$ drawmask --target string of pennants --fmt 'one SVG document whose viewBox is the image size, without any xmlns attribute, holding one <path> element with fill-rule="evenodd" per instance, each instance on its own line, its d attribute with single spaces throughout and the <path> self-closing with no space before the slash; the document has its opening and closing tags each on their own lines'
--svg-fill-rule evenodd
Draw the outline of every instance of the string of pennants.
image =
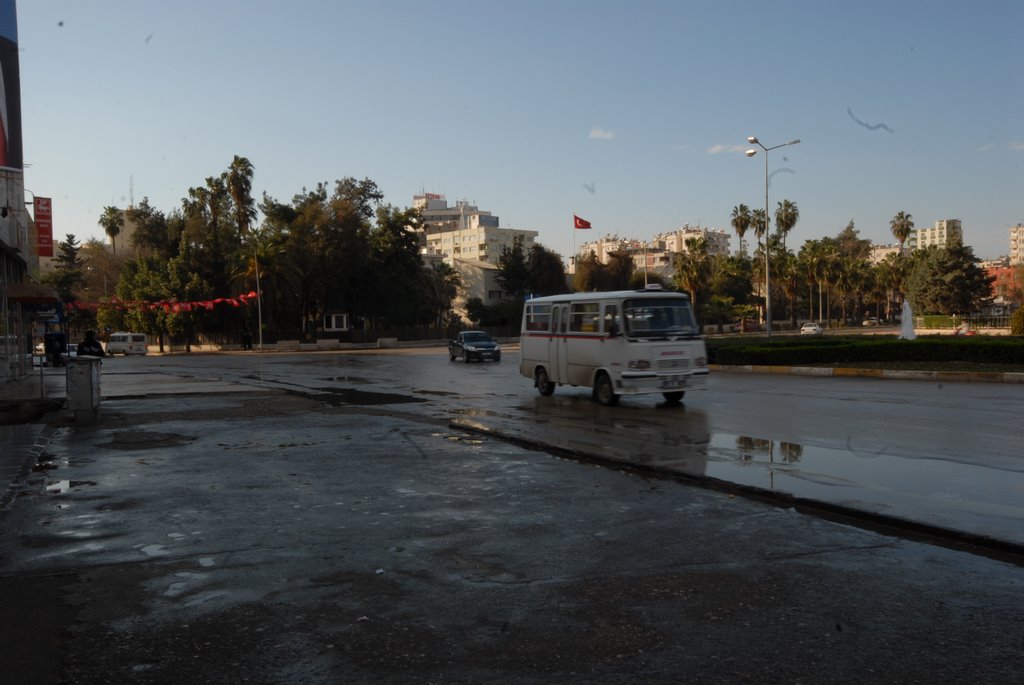
<svg viewBox="0 0 1024 685">
<path fill-rule="evenodd" d="M 205 310 L 212 311 L 218 305 L 227 305 L 237 308 L 247 304 L 258 297 L 254 290 L 247 293 L 228 298 L 220 297 L 207 300 L 193 301 L 166 300 L 154 301 L 131 301 L 121 300 L 115 297 L 103 302 L 83 302 L 79 301 L 65 302 L 65 308 L 94 311 L 102 307 L 124 310 L 140 309 L 146 311 L 153 311 L 162 310 L 169 313 L 178 313 Z"/>
</svg>

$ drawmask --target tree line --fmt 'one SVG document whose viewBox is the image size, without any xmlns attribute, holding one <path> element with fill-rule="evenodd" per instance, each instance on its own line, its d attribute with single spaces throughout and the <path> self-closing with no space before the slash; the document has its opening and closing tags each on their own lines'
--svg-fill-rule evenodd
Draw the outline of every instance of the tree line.
<svg viewBox="0 0 1024 685">
<path fill-rule="evenodd" d="M 410 229 L 423 221 L 418 210 L 384 205 L 382 192 L 373 180 L 348 177 L 301 191 L 285 203 L 264 193 L 259 203 L 252 195 L 253 165 L 237 155 L 225 171 L 188 190 L 179 207 L 165 214 L 146 199 L 123 213 L 115 207 L 105 207 L 99 221 L 111 242 L 111 251 L 96 240 L 80 246 L 72 234 L 58 245 L 57 269 L 46 277 L 67 302 L 98 301 L 99 307 L 72 309 L 75 329 L 140 330 L 161 339 L 169 335 L 190 342 L 198 335 L 232 341 L 261 324 L 265 340 L 316 338 L 325 313 L 346 313 L 355 329 L 382 332 L 403 327 L 517 326 L 525 298 L 566 292 L 639 288 L 651 282 L 689 293 L 701 322 L 722 324 L 737 318 L 753 318 L 764 303 L 765 249 L 774 305 L 795 328 L 799 319 L 850 322 L 870 311 L 889 320 L 905 296 L 919 313 L 965 314 L 991 295 L 991 285 L 969 247 L 958 243 L 915 251 L 912 255 L 892 254 L 877 264 L 870 264 L 871 241 L 861 239 L 852 219 L 836 236 L 807 241 L 794 253 L 785 240 L 800 218 L 797 204 L 787 199 L 777 203 L 774 232 L 764 211 L 735 206 L 730 221 L 740 240 L 740 251 L 732 255 L 711 255 L 703 238 L 690 239 L 667 278 L 637 269 L 630 253 L 612 253 L 604 264 L 592 253 L 578 256 L 570 283 L 559 255 L 536 243 L 527 250 L 519 239 L 503 250 L 497 264 L 497 281 L 508 301 L 487 307 L 479 298 L 466 303 L 467 322 L 457 317 L 452 306 L 463 284 L 461 275 L 448 264 L 422 261 L 418 236 Z M 194 301 L 258 290 L 261 294 L 261 317 L 253 307 L 182 311 L 112 306 L 110 301 Z M 912 216 L 899 211 L 890 227 L 901 248 L 913 229 Z M 126 219 L 133 224 L 132 251 L 116 250 Z M 748 252 L 744 235 L 752 229 L 758 241 L 755 251 Z M 264 219 L 256 226 L 257 209 Z"/>
</svg>

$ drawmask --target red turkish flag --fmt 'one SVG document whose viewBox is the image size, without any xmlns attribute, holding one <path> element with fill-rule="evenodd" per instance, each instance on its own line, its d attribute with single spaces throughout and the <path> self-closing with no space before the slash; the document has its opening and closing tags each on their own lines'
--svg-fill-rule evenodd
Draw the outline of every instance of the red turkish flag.
<svg viewBox="0 0 1024 685">
<path fill-rule="evenodd" d="M 592 228 L 590 221 L 585 220 L 574 214 L 574 229 L 588 229 Z"/>
</svg>

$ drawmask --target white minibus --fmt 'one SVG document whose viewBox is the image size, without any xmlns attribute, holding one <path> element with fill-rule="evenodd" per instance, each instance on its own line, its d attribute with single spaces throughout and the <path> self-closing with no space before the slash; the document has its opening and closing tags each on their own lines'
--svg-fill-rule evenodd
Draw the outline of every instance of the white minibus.
<svg viewBox="0 0 1024 685">
<path fill-rule="evenodd" d="M 678 403 L 687 389 L 699 389 L 705 387 L 708 371 L 706 348 L 694 318 L 689 298 L 686 294 L 653 288 L 647 290 L 581 293 L 534 298 L 525 302 L 521 333 L 521 374 L 532 379 L 541 395 L 551 395 L 558 384 L 593 388 L 593 398 L 604 405 L 615 405 L 621 395 L 661 393 L 669 403 Z"/>
<path fill-rule="evenodd" d="M 105 349 L 108 355 L 118 354 L 131 355 L 137 354 L 144 355 L 148 353 L 148 345 L 146 335 L 142 333 L 126 332 L 117 332 L 111 334 Z"/>
</svg>

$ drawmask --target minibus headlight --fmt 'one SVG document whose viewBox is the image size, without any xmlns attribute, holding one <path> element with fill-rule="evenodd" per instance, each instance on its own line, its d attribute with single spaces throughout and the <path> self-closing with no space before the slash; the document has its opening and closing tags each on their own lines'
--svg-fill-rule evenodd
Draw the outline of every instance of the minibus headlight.
<svg viewBox="0 0 1024 685">
<path fill-rule="evenodd" d="M 628 368 L 635 370 L 647 370 L 651 368 L 650 360 L 644 360 L 630 360 L 628 364 Z"/>
<path fill-rule="evenodd" d="M 706 368 L 708 364 L 707 362 L 707 358 L 703 356 L 695 358 L 695 368 Z"/>
</svg>

